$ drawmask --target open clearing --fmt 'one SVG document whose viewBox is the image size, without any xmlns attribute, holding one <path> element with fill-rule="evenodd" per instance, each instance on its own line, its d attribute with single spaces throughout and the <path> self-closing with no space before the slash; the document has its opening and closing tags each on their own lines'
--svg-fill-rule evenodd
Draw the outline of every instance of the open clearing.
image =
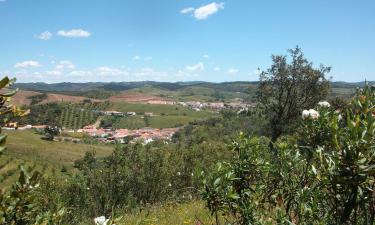
<svg viewBox="0 0 375 225">
<path fill-rule="evenodd" d="M 141 93 L 135 92 L 122 92 L 122 93 L 109 97 L 108 101 L 109 100 L 111 102 L 119 102 L 138 103 L 146 103 L 149 101 L 166 100 L 162 98 L 157 96 L 149 95 Z"/>
</svg>

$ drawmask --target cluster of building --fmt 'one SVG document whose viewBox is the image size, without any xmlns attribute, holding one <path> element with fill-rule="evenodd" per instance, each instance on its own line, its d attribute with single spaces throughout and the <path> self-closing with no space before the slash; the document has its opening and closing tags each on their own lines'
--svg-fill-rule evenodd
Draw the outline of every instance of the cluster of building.
<svg viewBox="0 0 375 225">
<path fill-rule="evenodd" d="M 177 102 L 178 105 L 180 105 L 191 108 L 192 110 L 199 111 L 203 109 L 211 109 L 215 110 L 230 109 L 244 109 L 248 108 L 252 106 L 251 104 L 239 103 L 234 103 L 236 102 L 231 103 L 215 102 L 208 102 L 210 103 L 195 101 L 189 101 L 187 102 Z"/>
<path fill-rule="evenodd" d="M 134 141 L 141 141 L 146 144 L 156 140 L 170 140 L 174 134 L 178 131 L 179 128 L 169 128 L 159 129 L 146 127 L 144 128 L 132 130 L 128 129 L 118 129 L 114 130 L 108 129 L 98 128 L 91 126 L 86 126 L 83 128 L 76 131 L 79 132 L 85 133 L 94 138 L 102 142 L 110 143 L 115 142 L 121 143 L 125 143 L 126 139 L 130 139 Z"/>
</svg>

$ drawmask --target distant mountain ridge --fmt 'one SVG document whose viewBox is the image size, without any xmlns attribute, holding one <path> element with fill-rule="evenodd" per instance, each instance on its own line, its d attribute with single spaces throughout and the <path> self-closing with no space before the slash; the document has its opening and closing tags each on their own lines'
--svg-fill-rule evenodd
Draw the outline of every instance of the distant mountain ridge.
<svg viewBox="0 0 375 225">
<path fill-rule="evenodd" d="M 141 88 L 147 86 L 153 87 L 166 90 L 175 91 L 183 88 L 190 87 L 201 87 L 212 88 L 220 90 L 235 91 L 240 91 L 242 92 L 249 88 L 249 86 L 255 86 L 260 82 L 256 81 L 241 81 L 227 82 L 217 83 L 201 81 L 179 82 L 167 82 L 145 81 L 141 81 L 137 82 L 98 82 L 76 83 L 66 82 L 49 84 L 40 82 L 36 83 L 17 83 L 13 86 L 25 90 L 33 91 L 52 92 L 79 92 L 100 89 L 108 91 L 124 91 L 136 88 Z M 331 83 L 333 88 L 348 88 L 361 87 L 365 85 L 365 81 L 359 82 L 347 82 L 337 81 Z M 375 84 L 375 81 L 370 81 L 369 84 Z"/>
</svg>

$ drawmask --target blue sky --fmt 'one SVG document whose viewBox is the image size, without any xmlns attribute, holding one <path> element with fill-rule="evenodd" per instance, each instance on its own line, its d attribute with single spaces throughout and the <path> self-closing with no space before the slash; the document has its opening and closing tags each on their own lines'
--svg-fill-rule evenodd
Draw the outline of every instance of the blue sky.
<svg viewBox="0 0 375 225">
<path fill-rule="evenodd" d="M 299 44 L 308 59 L 314 62 L 317 67 L 321 64 L 333 67 L 330 75 L 334 80 L 349 81 L 375 80 L 375 1 L 317 0 L 312 1 L 290 0 L 264 0 L 260 1 L 242 0 L 213 1 L 209 0 L 72 0 L 52 1 L 48 0 L 0 0 L 0 73 L 18 77 L 18 82 L 45 82 L 132 81 L 145 80 L 168 81 L 183 81 L 200 80 L 217 82 L 241 80 L 253 81 L 258 79 L 257 68 L 266 69 L 271 64 L 270 55 L 275 54 L 286 54 L 286 50 Z"/>
</svg>

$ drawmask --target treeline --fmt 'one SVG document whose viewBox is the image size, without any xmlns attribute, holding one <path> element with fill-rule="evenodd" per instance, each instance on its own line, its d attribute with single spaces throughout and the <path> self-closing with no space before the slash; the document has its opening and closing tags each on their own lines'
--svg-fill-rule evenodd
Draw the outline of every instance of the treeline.
<svg viewBox="0 0 375 225">
<path fill-rule="evenodd" d="M 62 127 L 73 129 L 79 129 L 86 125 L 92 124 L 96 121 L 99 116 L 97 112 L 99 110 L 104 110 L 108 108 L 111 104 L 108 102 L 96 102 L 87 101 L 78 104 L 64 103 L 58 103 L 34 104 L 29 107 L 27 107 L 30 111 L 29 115 L 24 117 L 20 117 L 8 116 L 8 120 L 13 122 L 17 122 L 19 126 L 28 125 L 26 124 L 37 125 L 44 125 Z"/>
</svg>

